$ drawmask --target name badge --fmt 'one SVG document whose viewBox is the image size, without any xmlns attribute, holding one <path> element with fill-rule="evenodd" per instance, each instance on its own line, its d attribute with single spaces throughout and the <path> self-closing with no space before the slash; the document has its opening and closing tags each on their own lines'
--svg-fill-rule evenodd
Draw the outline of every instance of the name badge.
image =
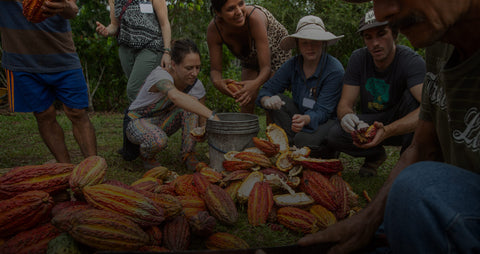
<svg viewBox="0 0 480 254">
<path fill-rule="evenodd" d="M 151 13 L 155 12 L 153 10 L 153 6 L 151 2 L 147 1 L 145 2 L 140 2 L 140 9 L 141 13 Z"/>
<path fill-rule="evenodd" d="M 315 100 L 314 100 L 310 98 L 304 98 L 302 104 L 302 106 L 307 108 L 309 109 L 313 109 L 313 108 L 315 104 Z"/>
</svg>

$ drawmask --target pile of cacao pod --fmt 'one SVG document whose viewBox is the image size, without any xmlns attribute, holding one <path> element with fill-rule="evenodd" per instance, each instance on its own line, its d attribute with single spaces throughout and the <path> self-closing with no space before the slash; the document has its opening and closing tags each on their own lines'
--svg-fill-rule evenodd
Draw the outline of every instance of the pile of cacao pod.
<svg viewBox="0 0 480 254">
<path fill-rule="evenodd" d="M 217 231 L 217 223 L 234 228 L 238 220 L 240 206 L 247 207 L 248 222 L 254 226 L 269 223 L 300 233 L 314 233 L 348 216 L 357 209 L 358 197 L 340 175 L 342 165 L 339 160 L 325 160 L 308 157 L 309 149 L 289 147 L 285 132 L 275 124 L 267 126 L 267 140 L 253 137 L 255 146 L 242 151 L 232 151 L 225 154 L 224 171 L 219 172 L 201 161 L 193 173 L 180 175 L 164 167 L 156 167 L 144 173 L 143 177 L 128 185 L 119 181 L 105 179 L 107 164 L 104 158 L 97 156 L 88 157 L 77 165 L 58 163 L 17 167 L 0 176 L 0 253 L 57 253 L 59 248 L 74 249 L 76 253 L 87 253 L 98 250 L 129 251 L 175 251 L 188 250 L 193 237 L 202 239 L 207 249 L 245 249 L 250 247 L 246 241 L 231 233 Z"/>
</svg>

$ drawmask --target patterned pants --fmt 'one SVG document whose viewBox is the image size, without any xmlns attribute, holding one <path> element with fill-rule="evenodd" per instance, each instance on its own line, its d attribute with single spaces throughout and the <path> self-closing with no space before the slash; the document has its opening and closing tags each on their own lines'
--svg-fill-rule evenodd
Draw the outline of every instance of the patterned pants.
<svg viewBox="0 0 480 254">
<path fill-rule="evenodd" d="M 154 158 L 157 153 L 167 147 L 168 137 L 174 134 L 178 130 L 182 127 L 182 140 L 181 149 L 182 155 L 193 151 L 196 143 L 190 134 L 190 131 L 198 125 L 198 115 L 179 108 L 174 108 L 174 109 L 159 115 L 146 118 L 133 119 L 128 125 L 126 131 L 127 137 L 132 143 L 140 145 L 140 154 L 145 159 L 149 159 Z"/>
</svg>

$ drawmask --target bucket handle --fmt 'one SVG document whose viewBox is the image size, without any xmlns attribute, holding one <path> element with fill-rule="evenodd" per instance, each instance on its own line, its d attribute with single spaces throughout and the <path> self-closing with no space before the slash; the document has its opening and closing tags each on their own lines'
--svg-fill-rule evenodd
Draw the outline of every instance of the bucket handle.
<svg viewBox="0 0 480 254">
<path fill-rule="evenodd" d="M 224 154 L 228 152 L 224 151 L 213 144 L 209 141 L 208 142 L 209 146 L 213 148 L 219 152 Z"/>
<path fill-rule="evenodd" d="M 213 144 L 209 141 L 208 142 L 209 146 L 216 150 L 217 151 L 221 153 L 226 154 L 227 152 L 228 151 L 224 151 Z M 245 147 L 241 149 L 242 150 L 246 149 L 245 148 Z M 245 146 L 247 146 L 246 144 Z"/>
</svg>

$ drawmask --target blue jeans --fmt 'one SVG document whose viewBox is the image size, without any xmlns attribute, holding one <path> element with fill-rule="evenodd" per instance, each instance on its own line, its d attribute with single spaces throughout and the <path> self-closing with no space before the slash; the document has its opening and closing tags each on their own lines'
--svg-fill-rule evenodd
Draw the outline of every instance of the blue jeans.
<svg viewBox="0 0 480 254">
<path fill-rule="evenodd" d="M 448 164 L 436 162 L 420 162 L 407 167 L 396 179 L 390 191 L 386 206 L 384 221 L 385 232 L 393 253 L 480 253 L 480 175 Z"/>
</svg>

